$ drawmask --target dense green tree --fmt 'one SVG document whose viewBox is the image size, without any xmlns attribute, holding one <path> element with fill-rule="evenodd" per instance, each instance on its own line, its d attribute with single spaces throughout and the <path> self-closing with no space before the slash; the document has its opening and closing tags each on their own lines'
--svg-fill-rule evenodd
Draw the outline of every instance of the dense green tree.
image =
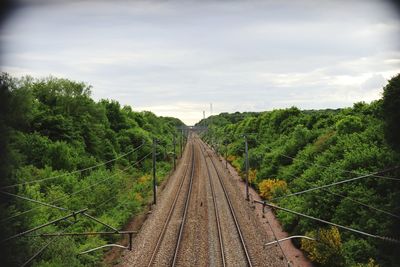
<svg viewBox="0 0 400 267">
<path fill-rule="evenodd" d="M 292 193 L 352 178 L 399 165 L 400 159 L 399 146 L 400 148 L 400 74 L 391 79 L 384 89 L 383 98 L 369 104 L 361 102 L 355 103 L 353 107 L 334 110 L 302 110 L 293 108 L 254 113 L 223 113 L 209 118 L 198 123 L 208 125 L 210 130 L 202 136 L 206 141 L 217 140 L 228 141 L 228 158 L 242 175 L 245 168 L 243 157 L 244 149 L 243 134 L 248 134 L 250 169 L 257 174 L 256 180 L 251 183 L 256 189 L 265 191 L 265 181 L 277 180 L 286 182 L 288 192 Z M 400 184 L 397 180 L 374 177 L 365 178 L 322 190 L 317 190 L 296 196 L 274 200 L 277 204 L 289 209 L 364 231 L 379 235 L 396 237 L 400 236 L 400 231 L 398 218 L 378 210 L 383 210 L 400 216 Z M 341 243 L 336 252 L 326 259 L 319 257 L 323 254 L 313 255 L 315 261 L 322 266 L 376 266 L 398 266 L 400 261 L 397 245 L 340 230 Z M 292 234 L 306 234 L 322 226 L 314 221 L 305 219 L 282 211 L 276 213 L 284 228 Z M 391 177 L 399 177 L 400 171 L 395 169 L 382 175 Z M 314 248 L 322 251 L 326 249 L 323 244 Z"/>
<path fill-rule="evenodd" d="M 149 112 L 136 112 L 127 106 L 122 108 L 118 102 L 111 100 L 103 100 L 96 102 L 90 97 L 91 87 L 83 83 L 52 77 L 41 79 L 26 77 L 18 79 L 3 73 L 0 76 L 0 100 L 2 101 L 0 117 L 1 149 L 0 166 L 2 178 L 1 186 L 18 185 L 3 189 L 11 193 L 46 203 L 50 203 L 72 210 L 87 208 L 91 214 L 118 228 L 122 228 L 133 215 L 141 211 L 151 199 L 151 181 L 148 177 L 151 170 L 151 138 L 156 137 L 163 141 L 163 147 L 172 147 L 172 134 L 178 135 L 176 127 L 184 125 L 179 119 L 159 117 Z M 66 212 L 21 199 L 0 194 L 1 239 L 47 222 L 66 214 Z M 98 265 L 102 257 L 101 250 L 89 255 L 76 257 L 77 252 L 106 244 L 112 241 L 108 236 L 92 238 L 82 237 L 58 238 L 54 245 L 47 248 L 32 262 L 32 266 L 91 266 Z M 20 266 L 31 256 L 35 254 L 48 240 L 44 238 L 24 238 L 12 240 L 0 249 L 4 257 L 0 260 L 4 266 Z M 65 222 L 42 229 L 47 232 L 59 232 L 67 227 L 70 232 L 99 231 L 105 230 L 104 226 L 78 216 L 75 224 L 69 225 Z M 157 157 L 158 162 L 157 175 L 160 180 L 171 170 L 171 163 L 167 157 Z M 159 152 L 165 150 L 159 146 Z"/>
<path fill-rule="evenodd" d="M 400 104 L 400 74 L 393 77 L 385 87 L 383 93 L 383 112 L 386 124 L 386 134 L 389 141 L 398 149 L 400 149 L 400 108 L 399 110 Z"/>
</svg>

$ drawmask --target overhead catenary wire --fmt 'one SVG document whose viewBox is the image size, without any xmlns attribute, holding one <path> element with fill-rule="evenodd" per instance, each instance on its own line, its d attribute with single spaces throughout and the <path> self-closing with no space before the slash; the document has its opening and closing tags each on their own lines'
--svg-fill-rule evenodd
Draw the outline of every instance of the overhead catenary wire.
<svg viewBox="0 0 400 267">
<path fill-rule="evenodd" d="M 40 225 L 28 230 L 15 234 L 3 240 L 1 240 L 1 242 L 5 242 L 28 234 L 53 224 L 72 217 L 76 217 L 79 213 L 80 214 L 84 213 L 87 209 L 88 208 L 72 212 L 69 214 L 59 218 L 53 220 L 44 224 Z"/>
<path fill-rule="evenodd" d="M 367 204 L 361 202 L 352 198 L 336 193 L 330 191 L 320 187 L 316 187 L 311 189 L 298 192 L 275 198 L 272 200 L 277 200 L 283 198 L 301 194 L 309 192 L 316 190 L 321 190 L 331 194 L 339 196 L 343 198 L 345 198 L 353 202 L 363 206 L 386 214 L 390 216 L 395 218 L 400 219 L 400 216 L 384 210 Z M 349 182 L 351 181 L 369 177 L 375 177 L 392 180 L 399 180 L 400 182 L 400 179 L 396 178 L 379 175 L 377 174 L 381 172 L 375 172 L 375 173 L 364 175 L 346 180 L 342 182 Z M 339 169 L 340 171 L 360 175 L 360 173 L 350 171 L 342 169 Z M 284 154 L 280 153 L 280 155 L 293 160 L 298 160 L 295 158 L 291 157 Z M 320 167 L 326 168 L 330 168 L 329 167 L 313 163 L 314 164 Z M 301 160 L 300 161 L 308 163 L 307 162 L 308 161 Z M 295 178 L 297 178 L 297 177 L 293 175 L 289 175 Z M 400 167 L 396 166 L 393 170 L 398 168 Z M 267 146 L 268 149 L 271 150 L 271 148 Z M 256 141 L 261 144 L 258 140 Z M 336 185 L 335 183 L 331 186 Z M 388 171 L 393 169 L 390 169 L 386 171 Z"/>
<path fill-rule="evenodd" d="M 6 186 L 1 187 L 2 190 L 16 187 L 29 184 L 35 183 L 39 183 L 63 177 L 69 175 L 93 169 L 107 164 L 127 156 L 127 155 L 131 154 L 139 149 L 147 143 L 143 142 L 142 144 L 128 152 L 118 156 L 117 157 L 107 161 L 88 167 L 70 172 L 65 173 L 58 175 L 36 180 L 24 182 Z"/>
<path fill-rule="evenodd" d="M 400 245 L 400 240 L 397 240 L 393 238 L 381 236 L 373 234 L 356 229 L 338 224 L 325 220 L 292 210 L 282 207 L 276 205 L 265 201 L 259 201 L 255 200 L 254 202 L 264 205 L 290 213 L 306 218 L 320 222 L 326 224 L 333 226 L 362 235 L 373 238 L 396 243 Z"/>
<path fill-rule="evenodd" d="M 327 169 L 331 168 L 331 167 L 316 163 L 305 160 L 300 159 L 289 156 L 283 153 L 278 153 L 280 152 L 276 153 L 279 155 L 295 161 L 300 161 L 305 163 L 309 165 L 314 165 L 323 168 Z M 335 170 L 337 170 L 341 172 L 345 172 L 350 174 L 359 175 L 357 176 L 365 175 L 367 174 L 363 173 L 348 170 L 340 168 L 335 168 Z M 376 175 L 370 175 L 373 177 L 385 179 L 389 180 L 400 181 L 400 178 L 384 176 L 382 175 L 374 174 Z M 273 148 L 266 144 L 260 143 L 262 142 L 256 139 L 255 141 L 266 149 L 268 149 L 271 153 Z"/>
<path fill-rule="evenodd" d="M 316 190 L 321 190 L 326 192 L 349 200 L 362 206 L 367 207 L 373 210 L 378 211 L 395 218 L 400 219 L 400 216 L 379 208 L 366 204 L 352 198 L 336 193 L 334 193 L 324 188 L 318 188 L 306 190 L 283 196 L 275 198 L 273 200 L 301 194 Z M 382 172 L 377 172 L 370 174 L 364 174 L 357 172 L 347 170 L 343 169 L 335 169 L 344 172 L 352 174 L 362 175 L 361 176 L 347 180 L 350 181 L 357 180 L 363 178 L 374 177 L 391 180 L 400 181 L 399 178 L 390 177 L 379 175 L 377 174 Z M 277 153 L 280 155 L 287 158 L 291 159 L 295 161 L 300 161 L 305 163 L 309 165 L 316 165 L 316 166 L 328 169 L 330 167 L 315 163 L 312 163 L 308 161 L 299 159 L 286 155 L 282 153 Z M 272 149 L 270 146 L 262 144 L 257 138 L 253 140 L 255 140 L 258 144 L 263 146 L 267 149 L 271 151 Z M 259 134 L 257 133 L 245 133 L 249 136 Z M 391 169 L 387 170 L 388 171 L 400 168 L 397 166 Z M 297 178 L 295 175 L 289 175 L 295 178 Z"/>
<path fill-rule="evenodd" d="M 78 214 L 82 215 L 90 219 L 91 220 L 96 222 L 114 231 L 114 233 L 119 233 L 119 230 L 112 226 L 106 223 L 87 213 L 88 208 L 86 208 L 79 211 L 74 211 L 71 213 L 60 218 L 53 220 L 49 222 L 25 231 L 14 235 L 2 241 L 2 242 L 7 241 L 14 238 L 24 236 L 29 233 L 36 231 L 52 224 L 54 224 L 61 221 L 66 220 L 71 217 L 74 217 L 76 222 L 77 216 Z"/>
<path fill-rule="evenodd" d="M 348 200 L 357 204 L 368 208 L 385 214 L 395 218 L 400 219 L 400 216 L 393 213 L 376 207 L 362 202 L 348 196 L 343 195 L 339 193 L 333 192 L 327 189 L 324 188 L 320 189 L 320 190 L 332 195 L 335 195 Z M 316 186 L 317 185 L 307 182 L 305 183 L 310 184 L 312 184 L 312 186 Z M 296 178 L 298 176 L 290 175 L 291 177 Z"/>
<path fill-rule="evenodd" d="M 300 159 L 295 158 L 284 154 L 279 154 L 282 156 L 292 160 L 297 161 L 303 162 L 309 165 L 314 165 L 323 168 L 327 169 L 331 167 L 323 165 L 316 163 L 312 163 L 308 161 Z M 374 177 L 385 179 L 389 180 L 400 181 L 400 178 L 384 176 L 375 174 L 377 175 L 371 175 Z M 338 168 L 340 169 L 335 169 L 341 172 L 344 172 L 357 175 L 365 175 L 365 174 L 357 172 L 347 170 Z"/>
<path fill-rule="evenodd" d="M 27 266 L 30 262 L 31 262 L 38 256 L 50 245 L 58 238 L 60 237 L 58 236 L 54 236 L 53 238 L 42 247 L 32 256 L 24 263 L 20 266 L 23 267 Z M 62 234 L 71 226 L 76 222 L 74 222 L 72 223 L 61 231 L 56 234 Z"/>
<path fill-rule="evenodd" d="M 334 186 L 341 184 L 358 180 L 369 177 L 372 177 L 377 174 L 393 170 L 399 168 L 399 166 L 395 166 L 397 167 L 393 167 L 383 170 L 379 171 L 365 175 L 360 176 L 344 180 L 336 182 L 330 184 L 326 184 L 321 186 L 316 186 L 318 187 L 311 188 L 301 191 L 293 193 L 278 197 L 272 199 L 272 201 L 288 197 L 299 195 L 313 191 L 322 189 Z"/>
<path fill-rule="evenodd" d="M 111 176 L 105 178 L 79 190 L 71 193 L 67 195 L 61 197 L 54 200 L 47 204 L 53 205 L 52 204 L 56 203 L 61 200 L 72 197 L 74 195 L 78 194 L 91 188 L 112 178 L 116 176 L 119 173 L 114 173 L 116 174 L 110 175 Z M 1 220 L 0 222 L 3 223 L 10 220 L 30 212 L 39 208 L 40 207 L 36 207 L 22 212 L 15 215 L 10 216 Z M 125 168 L 121 171 L 125 171 L 127 170 L 133 166 L 137 165 L 153 153 L 151 152 L 150 152 L 139 160 Z"/>
<path fill-rule="evenodd" d="M 324 188 L 316 188 L 315 190 L 321 190 L 330 194 L 332 194 L 340 197 L 345 198 L 357 204 L 371 209 L 385 214 L 395 218 L 400 219 L 400 216 L 396 214 L 387 211 L 370 205 L 364 203 L 347 196 L 341 195 L 342 194 L 332 192 Z M 361 178 L 371 177 L 375 177 L 385 179 L 391 180 L 400 181 L 399 178 L 390 177 L 379 175 L 377 174 L 381 172 L 379 172 L 368 174 L 364 177 L 364 174 L 357 172 L 347 170 L 343 169 L 338 169 L 339 171 L 348 173 L 353 174 L 362 175 Z M 330 167 L 315 163 L 312 163 L 308 161 L 299 159 L 286 155 L 282 153 L 277 153 L 280 155 L 287 158 L 291 159 L 295 161 L 300 161 L 305 163 L 309 165 L 316 165 L 316 166 L 328 169 Z M 293 196 L 294 195 L 289 194 L 289 195 L 284 196 L 272 199 L 275 200 L 286 197 Z M 315 189 L 309 191 L 294 193 L 297 195 L 303 193 L 309 192 Z M 392 169 L 386 170 L 388 171 L 400 168 L 396 166 Z M 272 148 L 266 145 L 264 145 L 267 149 L 272 150 Z M 254 140 L 261 145 L 263 145 L 259 140 Z M 257 134 L 255 133 L 247 133 L 247 135 Z M 297 177 L 293 175 L 289 175 L 295 178 Z M 356 181 L 359 177 L 356 177 Z M 349 181 L 353 181 L 351 178 Z M 315 186 L 317 185 L 312 185 Z"/>
<path fill-rule="evenodd" d="M 49 207 L 50 207 L 61 210 L 66 211 L 70 210 L 69 209 L 57 206 L 40 201 L 26 197 L 14 194 L 8 192 L 0 191 L 0 193 L 10 196 L 18 198 L 35 203 Z"/>
</svg>

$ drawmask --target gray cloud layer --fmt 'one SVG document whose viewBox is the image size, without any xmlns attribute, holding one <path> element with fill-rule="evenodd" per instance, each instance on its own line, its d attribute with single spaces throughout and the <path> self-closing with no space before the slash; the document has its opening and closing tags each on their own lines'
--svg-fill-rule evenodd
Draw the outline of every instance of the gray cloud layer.
<svg viewBox="0 0 400 267">
<path fill-rule="evenodd" d="M 161 115 L 176 116 L 190 124 L 202 118 L 202 110 L 208 110 L 209 103 L 213 102 L 215 112 L 229 111 L 264 110 L 295 105 L 301 108 L 331 108 L 347 106 L 356 101 L 369 101 L 379 98 L 382 85 L 392 76 L 400 71 L 400 54 L 398 43 L 400 24 L 392 6 L 382 1 L 165 1 L 107 2 L 77 1 L 68 3 L 33 5 L 27 5 L 19 10 L 3 28 L 0 37 L 2 48 L 2 70 L 18 76 L 29 74 L 35 76 L 55 75 L 84 81 L 94 86 L 93 95 L 95 99 L 113 98 L 138 110 L 147 109 Z"/>
</svg>

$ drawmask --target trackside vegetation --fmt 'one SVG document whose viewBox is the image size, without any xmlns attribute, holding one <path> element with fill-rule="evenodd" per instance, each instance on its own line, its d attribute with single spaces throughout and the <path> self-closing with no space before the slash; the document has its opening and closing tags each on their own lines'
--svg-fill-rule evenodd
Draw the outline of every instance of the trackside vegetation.
<svg viewBox="0 0 400 267">
<path fill-rule="evenodd" d="M 319 110 L 300 110 L 296 107 L 256 113 L 224 113 L 201 120 L 198 125 L 208 125 L 208 132 L 204 134 L 203 138 L 218 149 L 221 155 L 225 155 L 225 144 L 227 144 L 228 159 L 244 178 L 245 171 L 244 152 L 245 148 L 243 135 L 247 135 L 249 150 L 249 182 L 260 194 L 264 199 L 282 207 L 376 235 L 400 239 L 400 170 L 396 169 L 382 173 L 377 177 L 367 177 L 324 189 L 287 197 L 285 195 L 387 169 L 400 165 L 400 75 L 396 75 L 383 89 L 382 98 L 371 103 L 359 102 L 348 108 Z M 306 240 L 296 243 L 317 266 L 400 266 L 400 245 L 360 235 L 323 224 L 282 211 L 274 211 L 285 230 L 292 234 L 308 235 L 317 238 L 317 242 Z"/>
<path fill-rule="evenodd" d="M 75 211 L 87 208 L 87 213 L 118 229 L 123 229 L 133 216 L 141 212 L 151 200 L 152 192 L 152 178 L 151 174 L 152 162 L 152 138 L 158 138 L 157 163 L 157 175 L 160 180 L 168 174 L 171 168 L 173 146 L 172 142 L 173 134 L 180 135 L 175 128 L 184 124 L 178 119 L 166 117 L 159 117 L 150 112 L 137 112 L 112 100 L 94 101 L 91 97 L 91 87 L 84 83 L 52 77 L 41 79 L 35 79 L 31 77 L 13 78 L 3 72 L 0 77 L 1 109 L 0 127 L 1 135 L 1 160 L 0 165 L 1 175 L 0 186 L 2 191 L 67 209 L 61 210 L 1 193 L 1 240 L 8 237 L 46 223 Z M 82 255 L 77 255 L 83 251 L 118 241 L 120 236 L 97 236 L 39 237 L 31 236 L 43 233 L 108 231 L 105 226 L 82 216 L 78 215 L 39 230 L 31 234 L 2 243 L 1 266 L 20 266 L 39 251 L 39 255 L 28 265 L 33 266 L 100 266 L 105 249 Z"/>
</svg>

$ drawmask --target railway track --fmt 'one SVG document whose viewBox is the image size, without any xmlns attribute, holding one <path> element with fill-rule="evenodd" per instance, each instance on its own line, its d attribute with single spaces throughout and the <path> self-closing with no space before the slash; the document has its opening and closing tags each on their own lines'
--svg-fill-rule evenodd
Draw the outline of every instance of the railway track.
<svg viewBox="0 0 400 267">
<path fill-rule="evenodd" d="M 249 208 L 248 203 L 244 201 L 242 192 L 237 188 L 236 181 L 230 179 L 216 156 L 204 142 L 195 135 L 191 135 L 188 141 L 182 163 L 178 167 L 176 172 L 165 189 L 158 206 L 154 209 L 134 241 L 135 250 L 128 254 L 121 266 L 251 266 L 283 266 L 276 249 L 263 250 L 262 246 L 268 233 L 266 228 L 252 212 Z"/>
<path fill-rule="evenodd" d="M 222 234 L 221 225 L 219 217 L 219 212 L 218 207 L 216 203 L 216 199 L 214 187 L 212 181 L 210 170 L 207 163 L 206 158 L 203 151 L 200 149 L 205 161 L 208 175 L 208 179 L 211 190 L 213 205 L 214 209 L 214 213 L 216 220 L 216 225 L 217 227 L 219 244 L 221 257 L 222 266 L 226 266 L 225 254 L 224 245 Z"/>
<path fill-rule="evenodd" d="M 185 204 L 184 211 L 181 223 L 174 253 L 173 261 L 171 266 L 176 266 L 177 262 L 178 255 L 183 236 L 183 232 L 185 225 L 187 217 L 189 204 L 191 196 L 193 183 L 194 169 L 194 145 L 192 142 L 192 152 L 193 150 L 192 157 L 192 167 L 191 171 L 189 189 L 187 193 Z"/>
<path fill-rule="evenodd" d="M 217 227 L 218 229 L 219 242 L 220 246 L 220 250 L 222 265 L 226 267 L 226 257 L 224 240 L 223 239 L 221 225 L 219 217 L 220 217 L 219 210 L 216 204 L 217 203 L 216 196 L 213 184 L 211 180 L 211 175 L 210 168 L 213 167 L 219 182 L 224 193 L 225 198 L 228 204 L 230 213 L 234 222 L 235 228 L 240 241 L 240 243 L 245 260 L 247 266 L 251 267 L 253 266 L 241 229 L 234 209 L 228 193 L 223 180 L 219 171 L 214 162 L 211 154 L 207 153 L 209 158 L 211 162 L 211 166 L 207 163 L 207 158 L 204 151 L 206 151 L 206 147 L 203 142 L 199 142 L 199 144 L 204 150 L 200 149 L 203 156 L 205 160 L 213 200 Z"/>
<path fill-rule="evenodd" d="M 186 218 L 187 208 L 189 201 L 192 188 L 193 177 L 194 169 L 194 145 L 192 142 L 191 147 L 191 162 L 186 167 L 182 178 L 179 184 L 179 186 L 175 192 L 175 197 L 173 202 L 171 206 L 165 221 L 164 221 L 162 229 L 158 237 L 157 242 L 155 246 L 147 266 L 157 265 L 155 263 L 156 258 L 161 246 L 168 228 L 171 222 L 171 219 L 176 209 L 178 199 L 182 191 L 183 185 L 186 180 L 189 168 L 191 165 L 191 169 L 189 179 L 190 179 L 189 184 L 189 189 L 185 196 L 185 207 L 180 226 L 179 234 L 176 243 L 174 257 L 172 260 L 172 266 L 175 266 L 177 252 L 179 248 L 182 236 L 183 229 Z"/>
</svg>

